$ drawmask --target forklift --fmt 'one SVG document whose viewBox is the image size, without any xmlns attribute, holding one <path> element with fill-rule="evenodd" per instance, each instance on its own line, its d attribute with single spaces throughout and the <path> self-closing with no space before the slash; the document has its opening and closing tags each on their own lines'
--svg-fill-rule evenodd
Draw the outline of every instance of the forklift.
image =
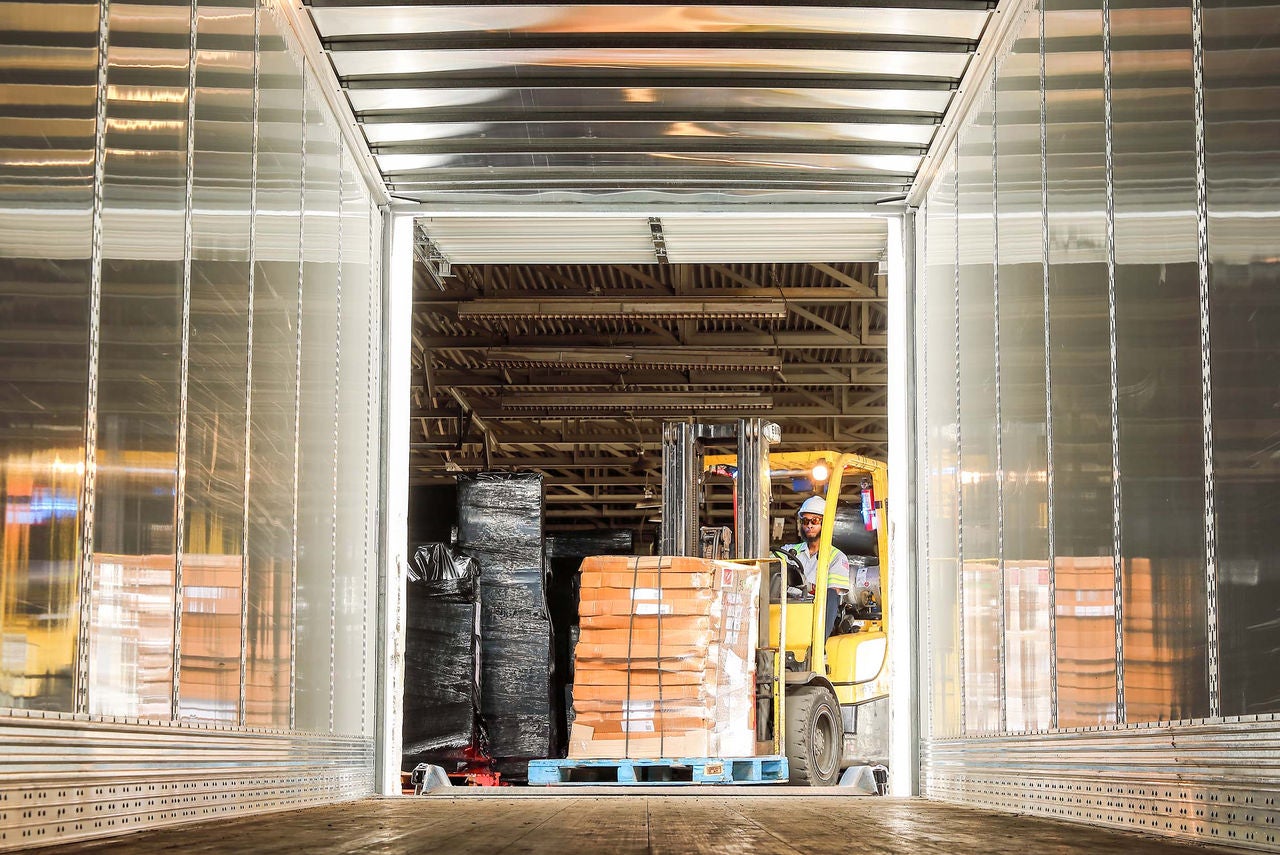
<svg viewBox="0 0 1280 855">
<path fill-rule="evenodd" d="M 731 560 L 762 565 L 768 583 L 761 586 L 761 640 L 757 655 L 757 737 L 761 750 L 787 756 L 790 784 L 834 786 L 846 767 L 868 767 L 881 794 L 887 785 L 888 722 L 887 567 L 862 568 L 841 604 L 842 613 L 830 638 L 826 637 L 826 587 L 842 483 L 855 483 L 859 487 L 861 516 L 874 535 L 881 563 L 888 560 L 887 526 L 882 523 L 888 484 L 886 464 L 860 455 L 823 451 L 769 453 L 771 445 L 781 440 L 778 425 L 756 418 L 722 424 L 670 421 L 663 428 L 663 508 L 660 554 L 695 556 L 702 541 L 697 514 L 699 491 L 708 472 L 732 476 L 734 493 L 734 533 Z M 768 541 L 773 477 L 813 476 L 817 467 L 825 468 L 826 506 L 821 530 L 813 596 L 796 592 L 794 560 L 770 552 Z M 737 440 L 737 454 L 705 455 L 704 446 Z"/>
</svg>

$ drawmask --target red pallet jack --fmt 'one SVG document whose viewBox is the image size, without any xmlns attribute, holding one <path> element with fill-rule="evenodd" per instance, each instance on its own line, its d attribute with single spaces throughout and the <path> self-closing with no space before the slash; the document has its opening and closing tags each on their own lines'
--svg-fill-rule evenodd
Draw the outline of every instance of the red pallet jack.
<svg viewBox="0 0 1280 855">
<path fill-rule="evenodd" d="M 414 795 L 422 795 L 446 784 L 442 778 L 447 780 L 449 786 L 473 786 L 490 787 L 511 786 L 509 782 L 503 781 L 501 773 L 494 769 L 492 758 L 476 747 L 472 746 L 467 748 L 462 759 L 457 762 L 455 770 L 448 771 L 439 766 L 428 764 L 419 764 L 410 774 L 409 781 Z"/>
</svg>

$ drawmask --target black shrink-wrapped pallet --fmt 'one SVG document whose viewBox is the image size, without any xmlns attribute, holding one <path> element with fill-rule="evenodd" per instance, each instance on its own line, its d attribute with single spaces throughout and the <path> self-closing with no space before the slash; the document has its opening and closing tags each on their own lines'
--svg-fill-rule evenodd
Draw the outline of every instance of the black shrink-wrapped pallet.
<svg viewBox="0 0 1280 855">
<path fill-rule="evenodd" d="M 634 549 L 634 532 L 627 530 L 596 529 L 581 531 L 554 532 L 546 534 L 546 552 L 549 575 L 547 599 L 555 640 L 556 673 L 554 684 L 560 739 L 556 756 L 565 756 L 567 752 L 568 717 L 572 707 L 572 663 L 578 628 L 579 572 L 583 558 L 593 555 L 631 555 Z"/>
<path fill-rule="evenodd" d="M 458 476 L 458 549 L 476 562 L 480 573 L 481 626 L 481 714 L 495 768 L 509 779 L 525 779 L 529 760 L 551 757 L 559 741 L 556 711 L 559 699 L 553 697 L 554 661 L 553 633 L 547 607 L 543 533 L 543 483 L 539 473 L 491 473 Z"/>
<path fill-rule="evenodd" d="M 406 582 L 405 697 L 404 701 L 402 769 L 410 771 L 419 763 L 431 763 L 448 769 L 461 768 L 472 749 L 483 749 L 483 732 L 480 725 L 479 652 L 480 607 L 476 564 L 468 557 L 451 553 L 444 543 L 430 543 L 417 547 Z"/>
<path fill-rule="evenodd" d="M 557 639 L 557 663 L 563 676 L 570 680 L 569 667 L 571 659 L 562 659 L 560 655 L 568 650 L 568 627 L 578 624 L 579 571 L 583 558 L 594 555 L 631 555 L 634 547 L 634 532 L 627 530 L 602 530 L 549 533 L 546 537 L 546 551 L 549 577 L 547 598 L 551 618 Z"/>
</svg>

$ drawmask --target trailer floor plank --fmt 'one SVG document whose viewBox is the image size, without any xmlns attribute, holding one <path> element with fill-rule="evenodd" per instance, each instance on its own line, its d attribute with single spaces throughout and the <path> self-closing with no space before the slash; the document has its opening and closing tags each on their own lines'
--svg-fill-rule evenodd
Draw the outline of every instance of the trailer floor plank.
<svg viewBox="0 0 1280 855">
<path fill-rule="evenodd" d="M 979 851 L 987 855 L 1163 855 L 1241 852 L 1237 849 L 1182 843 L 1151 835 L 1106 830 L 1095 826 L 973 809 L 918 799 L 859 797 L 840 792 L 794 788 L 754 788 L 747 794 L 739 788 L 713 788 L 712 792 L 661 794 L 627 788 L 598 792 L 468 788 L 464 791 L 418 797 L 372 799 L 293 811 L 253 815 L 177 826 L 58 847 L 57 852 L 145 855 L 233 852 L 239 855 L 346 852 L 364 855 L 414 855 L 430 853 L 457 855 L 676 855 L 680 853 L 754 855 L 867 852 L 888 855 L 937 855 Z"/>
</svg>

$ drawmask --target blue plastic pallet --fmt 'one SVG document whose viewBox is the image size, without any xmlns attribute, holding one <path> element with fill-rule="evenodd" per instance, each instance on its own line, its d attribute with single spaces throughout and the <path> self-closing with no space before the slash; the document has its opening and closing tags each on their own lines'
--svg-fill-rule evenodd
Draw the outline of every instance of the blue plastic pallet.
<svg viewBox="0 0 1280 855">
<path fill-rule="evenodd" d="M 788 778 L 788 765 L 785 756 L 767 756 L 736 758 L 587 759 L 544 759 L 531 761 L 528 768 L 528 785 L 555 786 L 567 785 L 590 786 L 597 785 L 664 786 L 686 784 L 746 784 L 785 783 Z"/>
</svg>

